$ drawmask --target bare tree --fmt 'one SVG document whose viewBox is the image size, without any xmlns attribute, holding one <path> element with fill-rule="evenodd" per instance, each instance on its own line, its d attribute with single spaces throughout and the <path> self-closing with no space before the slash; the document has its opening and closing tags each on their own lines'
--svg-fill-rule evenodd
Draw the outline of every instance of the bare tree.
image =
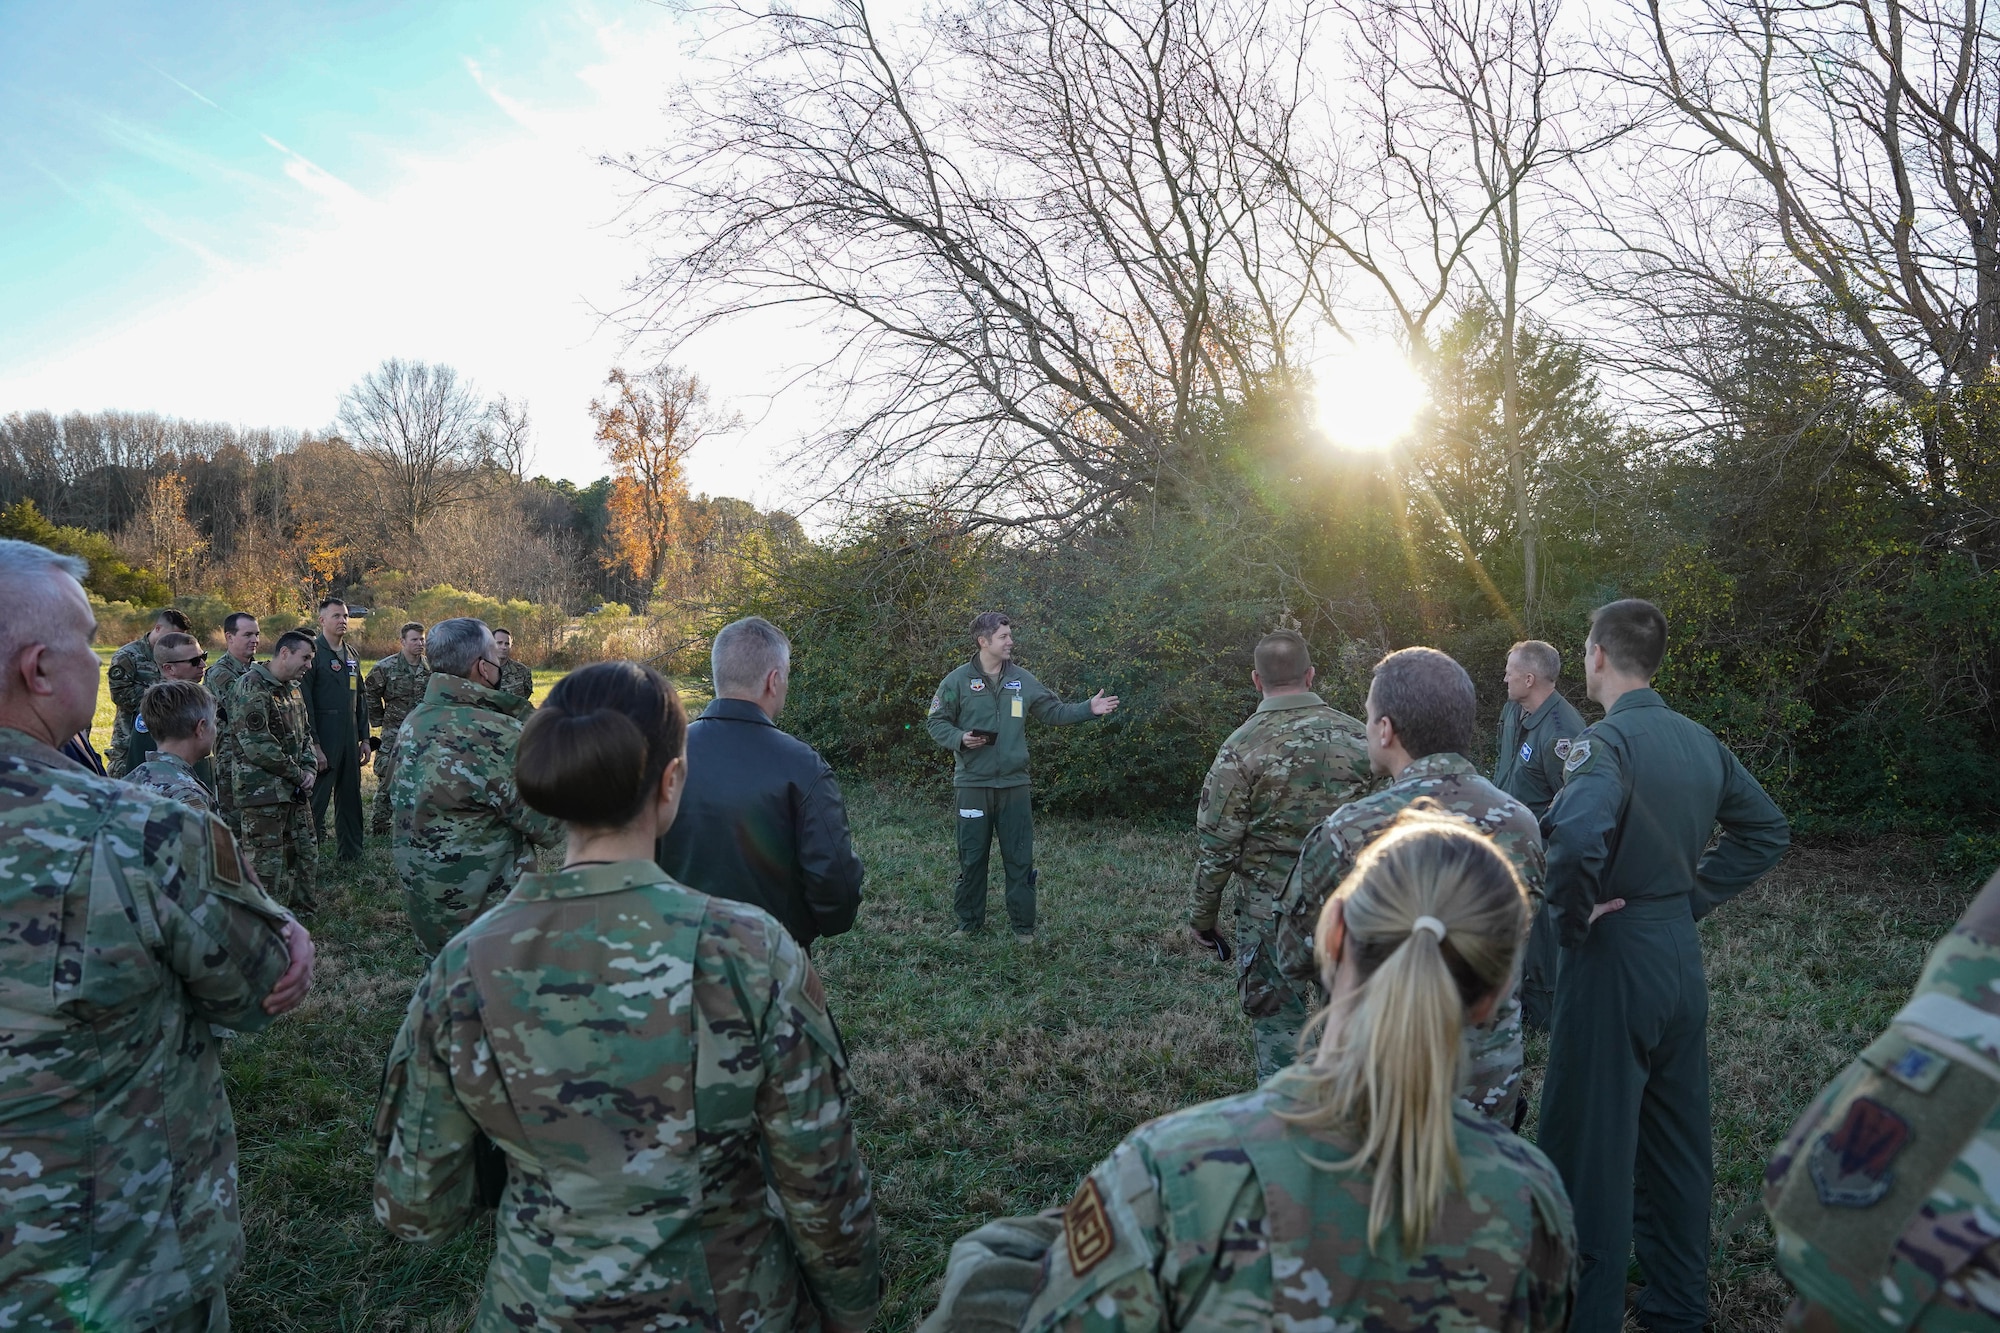
<svg viewBox="0 0 2000 1333">
<path fill-rule="evenodd" d="M 1247 126 L 1282 141 L 1284 106 L 1271 90 L 1284 54 L 1267 39 L 1260 4 L 1190 0 L 980 0 L 930 17 L 907 46 L 887 41 L 862 0 L 833 0 L 811 11 L 728 9 L 733 57 L 683 100 L 697 109 L 683 145 L 627 164 L 644 186 L 639 205 L 657 257 L 627 314 L 637 326 L 678 338 L 755 310 L 805 312 L 820 319 L 837 345 L 820 369 L 837 390 L 830 427 L 807 444 L 831 494 L 900 501 L 937 493 L 961 520 L 982 524 L 1066 524 L 1179 483 L 1200 463 L 1199 434 L 1209 412 L 1285 367 L 1290 328 L 1307 295 L 1292 240 L 1267 215 L 1287 200 L 1260 162 L 1240 151 Z"/>
<path fill-rule="evenodd" d="M 1686 352 L 1678 370 L 1726 400 L 1733 369 L 1702 356 L 1703 334 L 1768 323 L 1842 373 L 1853 372 L 1908 413 L 1912 471 L 1949 539 L 2000 532 L 1991 504 L 1991 440 L 2000 421 L 1988 388 L 2000 347 L 2000 24 L 1988 0 L 1643 0 L 1632 8 L 1633 30 L 1611 34 L 1604 43 L 1611 72 L 1666 114 L 1646 157 L 1650 212 L 1610 199 L 1601 210 L 1635 262 L 1613 285 Z"/>
<path fill-rule="evenodd" d="M 489 451 L 490 462 L 517 483 L 525 481 L 533 455 L 531 423 L 527 401 L 515 402 L 503 393 L 496 397 L 487 409 L 487 423 L 490 436 Z"/>
<path fill-rule="evenodd" d="M 343 432 L 376 469 L 393 524 L 406 536 L 414 538 L 426 519 L 472 495 L 481 466 L 491 458 L 492 438 L 487 430 L 488 408 L 451 367 L 388 359 L 345 393 L 337 416 Z"/>
</svg>

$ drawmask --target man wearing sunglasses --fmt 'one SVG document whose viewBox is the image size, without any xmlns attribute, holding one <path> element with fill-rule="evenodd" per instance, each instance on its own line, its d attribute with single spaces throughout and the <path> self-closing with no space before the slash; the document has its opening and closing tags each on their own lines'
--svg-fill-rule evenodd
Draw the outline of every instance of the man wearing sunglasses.
<svg viewBox="0 0 2000 1333">
<path fill-rule="evenodd" d="M 160 680 L 201 683 L 208 661 L 208 654 L 191 634 L 176 631 L 163 634 L 152 646 L 153 660 L 158 669 Z M 141 711 L 134 717 L 130 737 L 123 752 L 122 772 L 130 774 L 149 759 L 159 747 Z M 210 791 L 216 790 L 216 779 L 211 758 L 204 758 L 192 766 L 196 775 Z"/>
</svg>

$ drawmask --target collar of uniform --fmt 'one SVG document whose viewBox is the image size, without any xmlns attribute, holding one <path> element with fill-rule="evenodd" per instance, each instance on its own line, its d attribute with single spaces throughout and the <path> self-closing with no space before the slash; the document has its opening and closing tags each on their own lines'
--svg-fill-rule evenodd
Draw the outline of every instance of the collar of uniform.
<svg viewBox="0 0 2000 1333">
<path fill-rule="evenodd" d="M 767 716 L 760 706 L 751 701 L 731 698 L 716 698 L 707 705 L 697 720 L 728 720 L 775 726 L 774 720 Z"/>
<path fill-rule="evenodd" d="M 427 680 L 424 702 L 476 706 L 511 716 L 513 710 L 503 700 L 513 700 L 515 696 L 487 687 L 469 679 L 433 669 Z"/>
<path fill-rule="evenodd" d="M 323 632 L 315 635 L 315 651 L 317 664 L 321 652 L 329 654 L 338 654 L 342 661 L 352 660 L 353 656 L 350 646 L 344 643 L 339 646 L 333 645 Z"/>
<path fill-rule="evenodd" d="M 1001 664 L 997 675 L 1003 677 L 1012 672 L 1021 670 L 1020 665 L 1016 659 L 1009 658 Z M 982 666 L 978 652 L 974 651 L 968 663 L 972 674 L 983 677 L 987 676 Z"/>
<path fill-rule="evenodd" d="M 184 759 L 161 749 L 156 749 L 149 754 L 148 758 L 163 761 L 172 766 L 176 766 L 191 775 L 194 771 L 193 766 Z"/>
<path fill-rule="evenodd" d="M 89 771 L 59 751 L 26 733 L 12 727 L 0 727 L 0 756 L 17 757 L 81 772 Z"/>
<path fill-rule="evenodd" d="M 1523 731 L 1530 730 L 1548 715 L 1560 697 L 1560 692 L 1553 689 L 1543 703 L 1531 712 L 1520 712 L 1520 724 Z M 1520 709 L 1517 702 L 1516 709 Z"/>
<path fill-rule="evenodd" d="M 155 660 L 152 644 L 148 635 L 143 634 L 127 646 L 135 650 L 141 656 L 150 661 Z"/>
<path fill-rule="evenodd" d="M 1398 775 L 1397 782 L 1420 778 L 1450 775 L 1469 775 L 1477 772 L 1471 762 L 1459 754 L 1449 752 L 1437 752 L 1415 760 Z"/>
<path fill-rule="evenodd" d="M 1313 691 L 1293 691 L 1280 694 L 1267 695 L 1260 702 L 1255 711 L 1261 713 L 1304 708 L 1325 706 L 1324 700 Z"/>
<path fill-rule="evenodd" d="M 603 895 L 633 888 L 657 885 L 684 888 L 654 862 L 647 860 L 628 860 L 602 865 L 592 865 L 551 873 L 534 873 L 523 875 L 510 895 L 513 899 L 530 901 Z"/>
<path fill-rule="evenodd" d="M 251 671 L 257 672 L 274 685 L 286 685 L 292 683 L 280 681 L 270 670 L 268 662 L 254 662 L 246 672 Z"/>
<path fill-rule="evenodd" d="M 1663 698 L 1651 687 L 1641 687 L 1629 691 L 1619 697 L 1607 711 L 1607 716 L 1631 709 L 1649 707 L 1666 707 Z"/>
</svg>

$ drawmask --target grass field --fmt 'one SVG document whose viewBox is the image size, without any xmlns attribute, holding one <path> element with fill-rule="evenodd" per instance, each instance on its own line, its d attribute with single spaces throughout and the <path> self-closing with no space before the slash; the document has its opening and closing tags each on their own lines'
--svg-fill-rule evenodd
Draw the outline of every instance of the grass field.
<svg viewBox="0 0 2000 1333">
<path fill-rule="evenodd" d="M 1181 930 L 1192 859 L 1192 836 L 1182 824 L 1044 819 L 1037 828 L 1043 927 L 1035 948 L 1015 947 L 1004 931 L 972 942 L 949 936 L 953 826 L 945 795 L 859 786 L 849 792 L 857 843 L 869 870 L 866 904 L 855 932 L 815 947 L 833 1007 L 852 1051 L 863 1147 L 876 1177 L 891 1287 L 879 1327 L 901 1333 L 926 1312 L 951 1241 L 986 1218 L 1059 1204 L 1084 1172 L 1137 1123 L 1173 1108 L 1247 1088 L 1253 1079 L 1248 1039 L 1227 970 L 1190 946 Z M 423 962 L 404 925 L 386 847 L 372 840 L 358 866 L 324 865 L 318 987 L 303 1007 L 269 1033 L 232 1042 L 226 1064 L 240 1131 L 249 1262 L 230 1292 L 238 1327 L 266 1330 L 459 1329 L 472 1311 L 491 1237 L 485 1225 L 429 1250 L 390 1241 L 371 1220 L 369 1126 L 383 1057 Z M 1711 983 L 1718 1182 L 1712 1305 L 1719 1330 L 1774 1329 L 1785 1297 L 1771 1261 L 1770 1233 L 1755 1205 L 1764 1155 L 1818 1087 L 1884 1025 L 1912 983 L 1927 947 L 1961 911 L 1974 886 L 1939 877 L 1923 844 L 1880 843 L 1796 849 L 1767 881 L 1702 927 Z M 109 737 L 109 699 L 101 699 L 98 743 Z M 1543 1052 L 1530 1046 L 1531 1082 Z"/>
</svg>

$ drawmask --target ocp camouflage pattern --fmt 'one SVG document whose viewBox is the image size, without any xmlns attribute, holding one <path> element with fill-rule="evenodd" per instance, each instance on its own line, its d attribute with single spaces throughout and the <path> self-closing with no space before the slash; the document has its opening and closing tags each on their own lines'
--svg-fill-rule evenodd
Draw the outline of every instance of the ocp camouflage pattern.
<svg viewBox="0 0 2000 1333">
<path fill-rule="evenodd" d="M 1922 1333 L 1968 1333 L 2000 1327 L 2000 942 L 1959 927 L 1934 946 L 1911 1000 L 1893 1024 L 1827 1087 L 1789 1133 L 1767 1166 L 1765 1202 L 1776 1232 L 1778 1267 L 1800 1296 L 1845 1330 L 1918 1330 Z"/>
<path fill-rule="evenodd" d="M 1094 1170 L 1064 1213 L 1064 1232 L 1050 1248 L 1042 1281 L 1021 1327 L 1025 1333 L 1141 1333 L 1169 1329 L 1206 1333 L 1457 1331 L 1496 1330 L 1555 1333 L 1567 1325 L 1575 1278 L 1576 1242 L 1567 1199 L 1555 1170 L 1537 1149 L 1461 1106 L 1453 1124 L 1464 1174 L 1418 1254 L 1403 1254 L 1393 1226 L 1371 1254 L 1367 1244 L 1371 1175 L 1325 1169 L 1353 1153 L 1354 1143 L 1280 1119 L 1307 1110 L 1294 1072 L 1286 1069 L 1252 1092 L 1179 1111 L 1140 1127 Z"/>
<path fill-rule="evenodd" d="M 372 764 L 377 787 L 371 802 L 369 833 L 380 836 L 390 835 L 393 827 L 391 792 L 396 737 L 406 716 L 422 699 L 432 669 L 420 658 L 414 665 L 400 652 L 379 660 L 366 677 L 363 690 L 370 721 L 381 741 Z"/>
<path fill-rule="evenodd" d="M 450 937 L 507 894 L 520 875 L 536 868 L 536 847 L 555 848 L 564 838 L 561 823 L 528 807 L 520 797 L 512 775 L 526 702 L 458 676 L 433 672 L 421 703 L 410 713 L 396 739 L 390 789 L 393 814 L 393 856 L 413 929 L 426 951 L 435 953 Z"/>
<path fill-rule="evenodd" d="M 269 894 L 301 914 L 315 910 L 317 897 L 317 847 L 302 786 L 316 766 L 306 708 L 296 683 L 277 680 L 266 663 L 257 663 L 240 674 L 228 700 L 225 732 L 235 758 L 231 768 L 237 826 L 244 851 Z"/>
<path fill-rule="evenodd" d="M 1239 1001 L 1251 1022 L 1260 1078 L 1289 1063 L 1308 1013 L 1286 990 L 1265 984 L 1275 942 L 1273 925 L 1276 903 L 1307 834 L 1328 813 L 1365 792 L 1371 780 L 1364 725 L 1307 692 L 1269 697 L 1220 747 L 1204 784 L 1195 822 L 1199 846 L 1190 925 L 1199 930 L 1213 930 L 1227 886 L 1235 884 L 1234 916 Z"/>
<path fill-rule="evenodd" d="M 1295 988 L 1311 988 L 1315 1008 L 1320 1001 L 1317 963 L 1313 959 L 1313 934 L 1324 901 L 1352 870 L 1359 853 L 1411 804 L 1424 798 L 1465 819 L 1487 834 L 1513 865 L 1530 894 L 1522 919 L 1524 937 L 1533 912 L 1540 906 L 1545 880 L 1545 851 L 1537 821 L 1524 806 L 1479 775 L 1468 760 L 1456 754 L 1438 753 L 1416 760 L 1390 785 L 1331 814 L 1307 839 L 1281 897 L 1277 914 L 1276 969 Z M 1519 1102 L 1523 1041 L 1518 985 L 1513 985 L 1490 1021 L 1472 1027 L 1468 1034 L 1468 1076 L 1463 1095 L 1483 1112 L 1510 1127 Z"/>
<path fill-rule="evenodd" d="M 196 774 L 192 765 L 175 755 L 154 751 L 151 757 L 127 774 L 126 781 L 153 793 L 177 801 L 203 813 L 213 813 L 216 797 Z"/>
<path fill-rule="evenodd" d="M 535 688 L 532 668 L 511 658 L 501 664 L 497 688 L 524 701 L 531 701 Z"/>
<path fill-rule="evenodd" d="M 110 745 L 105 755 L 108 772 L 114 777 L 121 777 L 130 767 L 128 752 L 141 702 L 146 690 L 163 679 L 148 636 L 143 636 L 118 648 L 107 669 L 107 685 L 115 708 Z"/>
<path fill-rule="evenodd" d="M 509 1171 L 476 1328 L 497 1330 L 794 1329 L 858 1333 L 870 1324 L 880 1299 L 879 1249 L 871 1186 L 851 1125 L 845 1056 L 809 959 L 768 913 L 682 887 L 648 860 L 525 876 L 505 901 L 448 942 L 425 974 L 392 1049 L 375 1125 L 377 1218 L 397 1237 L 424 1242 L 450 1235 L 474 1212 L 472 1156 L 479 1131 L 505 1151 Z"/>
<path fill-rule="evenodd" d="M 204 673 L 203 682 L 217 703 L 217 739 L 213 762 L 218 810 L 235 829 L 234 765 L 236 761 L 235 751 L 228 727 L 228 704 L 237 683 L 252 665 L 226 653 Z"/>
<path fill-rule="evenodd" d="M 96 776 L 22 732 L 0 728 L 0 1219 L 0 1325 L 65 1333 L 152 1327 L 221 1289 L 243 1259 L 235 1136 L 210 1023 L 252 1032 L 271 1021 L 260 1006 L 290 961 L 276 930 L 284 914 L 243 873 L 228 829 L 210 817 L 119 781 Z"/>
</svg>

